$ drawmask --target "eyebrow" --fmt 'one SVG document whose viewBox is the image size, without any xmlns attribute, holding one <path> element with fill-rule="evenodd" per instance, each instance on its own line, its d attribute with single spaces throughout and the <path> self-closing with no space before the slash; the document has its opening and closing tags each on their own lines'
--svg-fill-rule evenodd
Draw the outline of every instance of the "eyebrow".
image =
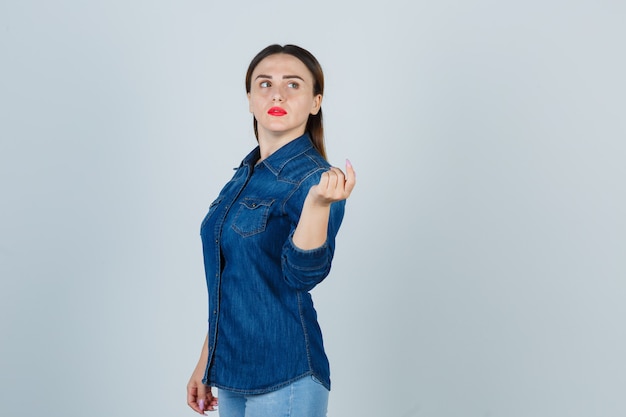
<svg viewBox="0 0 626 417">
<path fill-rule="evenodd" d="M 304 79 L 301 77 L 297 75 L 285 75 L 281 78 L 284 79 L 298 79 L 304 82 Z M 272 79 L 274 78 L 270 75 L 260 74 L 254 79 L 264 78 L 268 79 Z"/>
</svg>

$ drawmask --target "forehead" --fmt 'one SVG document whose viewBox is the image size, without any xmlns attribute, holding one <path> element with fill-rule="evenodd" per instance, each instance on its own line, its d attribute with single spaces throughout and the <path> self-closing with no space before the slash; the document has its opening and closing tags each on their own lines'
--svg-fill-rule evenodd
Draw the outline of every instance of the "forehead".
<svg viewBox="0 0 626 417">
<path fill-rule="evenodd" d="M 305 65 L 297 58 L 291 55 L 290 54 L 279 54 L 274 54 L 267 57 L 260 61 L 253 71 L 253 78 L 260 74 L 275 76 L 292 75 L 297 75 L 307 80 L 312 80 L 313 76 Z"/>
</svg>

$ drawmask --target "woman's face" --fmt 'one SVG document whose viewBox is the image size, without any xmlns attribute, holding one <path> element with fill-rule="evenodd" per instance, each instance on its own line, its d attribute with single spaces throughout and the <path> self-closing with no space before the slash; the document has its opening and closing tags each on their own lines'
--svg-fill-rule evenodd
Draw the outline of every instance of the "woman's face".
<svg viewBox="0 0 626 417">
<path fill-rule="evenodd" d="M 248 97 L 250 109 L 257 121 L 258 136 L 260 140 L 275 138 L 286 140 L 294 139 L 304 134 L 309 114 L 318 114 L 323 96 L 313 94 L 314 80 L 312 75 L 305 65 L 297 58 L 288 54 L 273 54 L 261 60 L 252 73 L 250 90 Z"/>
</svg>

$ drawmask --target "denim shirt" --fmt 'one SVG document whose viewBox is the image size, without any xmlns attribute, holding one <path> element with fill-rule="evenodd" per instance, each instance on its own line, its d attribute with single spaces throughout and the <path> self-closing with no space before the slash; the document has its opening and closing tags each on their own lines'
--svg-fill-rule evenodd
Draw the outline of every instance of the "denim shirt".
<svg viewBox="0 0 626 417">
<path fill-rule="evenodd" d="M 204 381 L 206 385 L 248 394 L 259 394 L 279 389 L 304 376 L 312 375 L 330 390 L 330 370 L 310 291 L 328 275 L 334 252 L 335 238 L 343 218 L 345 200 L 331 204 L 327 240 L 321 247 L 310 250 L 301 250 L 291 241 L 309 188 L 318 183 L 321 175 L 331 167 L 314 148 L 307 133 L 285 145 L 256 165 L 260 155 L 258 146 L 246 157 L 212 204 L 201 226 L 204 262 L 209 297 L 208 342 L 208 360 Z"/>
</svg>

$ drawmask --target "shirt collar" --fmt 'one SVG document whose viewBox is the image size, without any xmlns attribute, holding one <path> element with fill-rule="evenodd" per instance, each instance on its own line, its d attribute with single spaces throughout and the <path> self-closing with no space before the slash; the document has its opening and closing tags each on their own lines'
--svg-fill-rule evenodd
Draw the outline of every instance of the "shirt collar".
<svg viewBox="0 0 626 417">
<path fill-rule="evenodd" d="M 307 132 L 305 134 L 295 139 L 284 145 L 260 163 L 264 164 L 274 175 L 278 175 L 287 163 L 296 157 L 309 150 L 314 147 Z M 260 157 L 260 151 L 258 145 L 253 151 L 248 154 L 242 163 L 244 165 L 253 166 Z"/>
</svg>

